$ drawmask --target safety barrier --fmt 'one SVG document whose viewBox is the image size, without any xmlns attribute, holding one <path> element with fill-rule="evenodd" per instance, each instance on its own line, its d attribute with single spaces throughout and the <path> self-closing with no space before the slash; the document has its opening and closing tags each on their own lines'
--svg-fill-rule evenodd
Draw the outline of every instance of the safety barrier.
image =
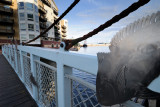
<svg viewBox="0 0 160 107">
<path fill-rule="evenodd" d="M 87 78 L 92 77 L 95 79 L 97 74 L 98 65 L 97 58 L 96 56 L 84 55 L 76 53 L 69 52 L 63 51 L 65 50 L 61 48 L 58 50 L 54 49 L 42 48 L 38 47 L 20 46 L 15 47 L 15 45 L 4 45 L 2 48 L 2 52 L 5 57 L 13 68 L 19 77 L 20 79 L 24 84 L 31 95 L 40 107 L 56 107 L 54 106 L 63 107 L 101 107 L 101 106 L 98 102 L 96 96 L 96 91 L 95 80 L 93 81 L 89 81 L 82 77 L 87 76 Z M 132 102 L 133 101 L 129 101 L 121 105 L 125 105 L 127 107 L 142 107 L 140 104 Z M 78 74 L 76 76 L 73 72 L 73 71 Z"/>
</svg>

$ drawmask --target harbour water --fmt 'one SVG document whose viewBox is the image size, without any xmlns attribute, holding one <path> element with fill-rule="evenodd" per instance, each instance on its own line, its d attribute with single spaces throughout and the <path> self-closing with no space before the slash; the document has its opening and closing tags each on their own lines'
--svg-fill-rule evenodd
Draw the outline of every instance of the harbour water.
<svg viewBox="0 0 160 107">
<path fill-rule="evenodd" d="M 87 96 L 91 96 L 95 95 L 95 92 L 91 91 L 93 90 L 87 89 L 82 85 L 78 83 L 74 82 L 73 81 L 73 85 L 74 90 L 73 88 L 74 96 L 74 97 L 77 96 L 75 99 L 74 98 L 74 103 L 75 105 L 79 103 L 81 104 L 79 104 L 79 106 L 77 107 L 85 107 L 85 105 L 83 103 L 80 103 L 82 101 L 82 99 L 86 99 L 89 97 Z M 95 47 L 89 47 L 83 48 L 83 47 L 77 52 L 76 53 L 86 54 L 88 55 L 92 55 L 96 56 L 98 52 L 105 52 L 105 53 L 109 52 L 109 47 L 107 46 L 99 46 Z M 83 79 L 83 80 L 93 84 L 96 84 L 96 76 L 94 75 L 89 74 L 82 71 L 76 70 L 78 69 L 73 69 L 73 75 L 79 78 Z M 97 101 L 96 96 L 95 96 L 89 100 L 85 102 L 87 107 L 92 107 L 93 105 L 97 105 L 97 107 L 101 107 L 100 106 Z M 79 91 L 78 93 L 77 90 L 76 88 L 75 88 L 74 87 L 76 87 L 78 88 Z M 81 96 L 79 96 L 78 97 L 79 93 L 80 92 L 81 92 Z M 80 85 L 77 85 L 78 84 Z M 85 90 L 87 91 L 84 91 Z"/>
<path fill-rule="evenodd" d="M 89 55 L 97 56 L 97 53 L 101 52 L 105 52 L 105 53 L 109 52 L 109 47 L 107 46 L 98 46 L 94 47 L 87 47 L 85 48 L 81 47 L 79 51 L 75 53 L 79 53 Z M 83 72 L 78 71 L 80 70 L 75 70 L 74 68 L 73 73 L 74 75 L 78 77 L 82 78 L 87 81 L 95 84 L 95 81 L 96 77 L 94 76 L 89 75 L 91 74 L 87 74 Z"/>
<path fill-rule="evenodd" d="M 77 52 L 83 54 L 92 55 L 96 56 L 98 52 L 107 52 L 105 53 L 110 52 L 109 47 L 107 46 L 95 46 L 93 47 L 85 47 L 87 48 L 81 47 L 80 50 Z"/>
</svg>

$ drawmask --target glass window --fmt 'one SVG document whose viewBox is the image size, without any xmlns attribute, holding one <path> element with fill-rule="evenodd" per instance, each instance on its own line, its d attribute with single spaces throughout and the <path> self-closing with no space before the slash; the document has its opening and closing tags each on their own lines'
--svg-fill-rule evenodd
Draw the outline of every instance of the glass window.
<svg viewBox="0 0 160 107">
<path fill-rule="evenodd" d="M 26 40 L 26 35 L 25 34 L 21 34 L 21 40 Z"/>
<path fill-rule="evenodd" d="M 25 23 L 20 23 L 20 30 L 25 31 L 26 30 L 26 26 Z"/>
<path fill-rule="evenodd" d="M 36 31 L 39 32 L 39 25 L 36 25 Z"/>
<path fill-rule="evenodd" d="M 31 40 L 35 38 L 36 37 L 32 34 L 29 34 L 29 39 Z"/>
<path fill-rule="evenodd" d="M 39 16 L 35 15 L 35 21 L 38 22 L 39 22 Z"/>
<path fill-rule="evenodd" d="M 14 38 L 12 36 L 8 35 L 8 38 Z"/>
<path fill-rule="evenodd" d="M 28 20 L 33 21 L 34 19 L 33 18 L 33 14 L 27 14 Z"/>
<path fill-rule="evenodd" d="M 4 6 L 5 8 L 10 9 L 10 7 L 8 6 Z"/>
<path fill-rule="evenodd" d="M 11 26 L 7 26 L 6 28 L 7 30 L 11 30 L 13 28 Z"/>
<path fill-rule="evenodd" d="M 33 4 L 29 3 L 26 3 L 27 10 L 29 10 L 33 11 Z"/>
<path fill-rule="evenodd" d="M 25 14 L 24 13 L 20 13 L 19 16 L 20 16 L 20 20 L 25 20 Z"/>
<path fill-rule="evenodd" d="M 38 12 L 38 7 L 35 5 L 34 4 L 35 12 Z"/>
<path fill-rule="evenodd" d="M 30 31 L 34 31 L 34 25 L 32 24 L 28 24 L 28 30 Z"/>
<path fill-rule="evenodd" d="M 26 40 L 22 40 L 22 42 L 26 42 Z"/>
<path fill-rule="evenodd" d="M 19 2 L 19 9 L 24 9 L 24 2 Z"/>
</svg>

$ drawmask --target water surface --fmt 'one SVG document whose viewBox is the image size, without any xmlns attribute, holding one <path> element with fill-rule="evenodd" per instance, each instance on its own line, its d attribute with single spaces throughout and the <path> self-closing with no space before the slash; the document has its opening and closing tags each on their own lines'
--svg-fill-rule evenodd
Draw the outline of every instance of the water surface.
<svg viewBox="0 0 160 107">
<path fill-rule="evenodd" d="M 85 47 L 87 48 L 81 47 L 79 51 L 75 53 L 87 54 L 88 55 L 92 55 L 96 56 L 98 52 L 106 52 L 106 53 L 110 52 L 109 47 L 107 46 L 97 46 L 93 47 Z"/>
</svg>

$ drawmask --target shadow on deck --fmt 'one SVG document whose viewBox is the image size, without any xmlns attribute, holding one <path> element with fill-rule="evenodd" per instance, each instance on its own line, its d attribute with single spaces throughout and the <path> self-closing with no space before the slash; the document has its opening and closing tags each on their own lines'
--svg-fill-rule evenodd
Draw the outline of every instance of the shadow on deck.
<svg viewBox="0 0 160 107">
<path fill-rule="evenodd" d="M 34 101 L 25 87 L 18 77 L 17 75 L 12 68 L 3 55 L 0 55 L 0 107 L 14 107 L 12 106 L 17 107 L 37 107 L 37 105 L 35 101 Z"/>
</svg>

